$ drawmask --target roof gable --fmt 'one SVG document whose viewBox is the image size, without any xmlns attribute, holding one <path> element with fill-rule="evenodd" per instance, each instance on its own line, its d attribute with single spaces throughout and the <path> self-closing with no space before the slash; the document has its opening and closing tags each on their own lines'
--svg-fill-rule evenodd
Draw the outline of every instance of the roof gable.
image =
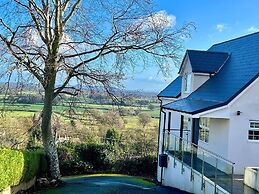
<svg viewBox="0 0 259 194">
<path fill-rule="evenodd" d="M 213 52 L 207 51 L 191 50 L 187 50 L 180 68 L 179 73 L 185 68 L 185 66 L 186 56 L 189 59 L 192 70 L 192 72 L 197 73 L 206 73 L 213 74 L 217 72 L 225 63 L 228 59 L 229 58 L 229 54 L 226 52 Z"/>
<path fill-rule="evenodd" d="M 239 38 L 214 45 L 207 51 L 212 52 L 220 52 L 231 53 L 231 55 L 227 61 L 219 71 L 199 88 L 186 98 L 180 101 L 176 101 L 166 106 L 168 108 L 184 112 L 188 112 L 193 114 L 196 113 L 213 108 L 225 105 L 231 101 L 247 87 L 256 79 L 259 77 L 259 33 L 255 33 L 250 35 Z M 195 103 L 196 105 L 192 104 Z"/>
</svg>

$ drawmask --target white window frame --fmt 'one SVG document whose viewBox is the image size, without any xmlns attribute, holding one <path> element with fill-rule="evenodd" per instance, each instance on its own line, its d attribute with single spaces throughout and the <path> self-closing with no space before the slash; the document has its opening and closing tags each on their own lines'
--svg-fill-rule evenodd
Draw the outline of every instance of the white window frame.
<svg viewBox="0 0 259 194">
<path fill-rule="evenodd" d="M 201 117 L 203 118 L 200 118 L 199 127 L 199 140 L 206 143 L 209 143 L 209 139 L 210 127 L 210 118 L 205 117 Z M 203 122 L 204 121 L 206 122 Z"/>
<path fill-rule="evenodd" d="M 186 93 L 190 93 L 191 91 L 191 80 L 192 76 L 191 78 L 191 73 L 187 73 L 189 74 L 185 74 L 184 79 L 184 84 L 185 82 L 184 89 L 185 94 Z"/>
<path fill-rule="evenodd" d="M 249 142 L 257 142 L 259 143 L 259 135 L 254 135 L 256 134 L 251 135 L 250 132 L 250 131 L 257 132 L 259 133 L 259 120 L 250 120 L 249 123 L 249 129 L 247 134 L 247 138 Z M 254 139 L 256 136 L 258 139 Z M 249 138 L 252 137 L 252 139 Z"/>
</svg>

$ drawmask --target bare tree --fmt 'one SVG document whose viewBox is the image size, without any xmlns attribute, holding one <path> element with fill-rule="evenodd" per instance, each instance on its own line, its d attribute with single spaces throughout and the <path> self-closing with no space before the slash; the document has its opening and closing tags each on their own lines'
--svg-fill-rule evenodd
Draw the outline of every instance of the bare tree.
<svg viewBox="0 0 259 194">
<path fill-rule="evenodd" d="M 144 112 L 139 114 L 139 119 L 138 117 L 139 122 L 143 127 L 144 129 L 151 121 L 151 116 L 147 113 Z"/>
<path fill-rule="evenodd" d="M 44 105 L 42 113 L 42 122 L 41 126 L 43 143 L 46 155 L 49 161 L 52 179 L 59 179 L 60 175 L 57 151 L 51 126 L 53 100 L 60 94 L 77 95 L 84 86 L 92 87 L 101 85 L 107 93 L 113 95 L 111 88 L 121 86 L 121 79 L 138 65 L 158 64 L 163 72 L 167 73 L 166 59 L 171 63 L 175 63 L 178 59 L 178 53 L 184 39 L 190 37 L 190 28 L 194 27 L 191 23 L 179 27 L 173 26 L 173 18 L 169 16 L 163 11 L 157 12 L 153 10 L 151 0 L 97 0 L 93 1 L 69 0 L 2 0 L 0 4 L 0 39 L 1 63 L 3 71 L 10 72 L 14 74 L 23 73 L 25 77 L 39 83 L 44 91 Z"/>
</svg>

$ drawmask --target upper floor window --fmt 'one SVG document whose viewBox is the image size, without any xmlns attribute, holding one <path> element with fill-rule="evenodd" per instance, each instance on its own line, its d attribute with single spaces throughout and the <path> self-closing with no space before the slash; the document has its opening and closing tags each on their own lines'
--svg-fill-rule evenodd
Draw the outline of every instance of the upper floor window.
<svg viewBox="0 0 259 194">
<path fill-rule="evenodd" d="M 191 89 L 191 74 L 185 74 L 184 79 L 185 87 L 184 85 L 184 90 L 186 93 L 190 93 Z"/>
<path fill-rule="evenodd" d="M 209 131 L 210 123 L 210 119 L 208 118 L 202 117 L 204 118 L 200 118 L 199 126 L 200 128 L 199 134 L 199 138 L 200 140 L 205 142 L 208 143 L 209 141 Z"/>
<path fill-rule="evenodd" d="M 259 141 L 259 121 L 250 121 L 250 128 L 248 132 L 248 139 L 250 140 L 254 140 Z"/>
</svg>

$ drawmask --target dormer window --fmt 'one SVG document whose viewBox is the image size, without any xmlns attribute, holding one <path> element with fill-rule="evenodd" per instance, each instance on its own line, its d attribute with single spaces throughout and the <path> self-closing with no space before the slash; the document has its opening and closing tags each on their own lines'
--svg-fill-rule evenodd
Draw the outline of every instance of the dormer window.
<svg viewBox="0 0 259 194">
<path fill-rule="evenodd" d="M 184 87 L 184 92 L 186 93 L 190 93 L 191 89 L 191 74 L 185 74 L 184 79 L 185 86 Z"/>
</svg>

